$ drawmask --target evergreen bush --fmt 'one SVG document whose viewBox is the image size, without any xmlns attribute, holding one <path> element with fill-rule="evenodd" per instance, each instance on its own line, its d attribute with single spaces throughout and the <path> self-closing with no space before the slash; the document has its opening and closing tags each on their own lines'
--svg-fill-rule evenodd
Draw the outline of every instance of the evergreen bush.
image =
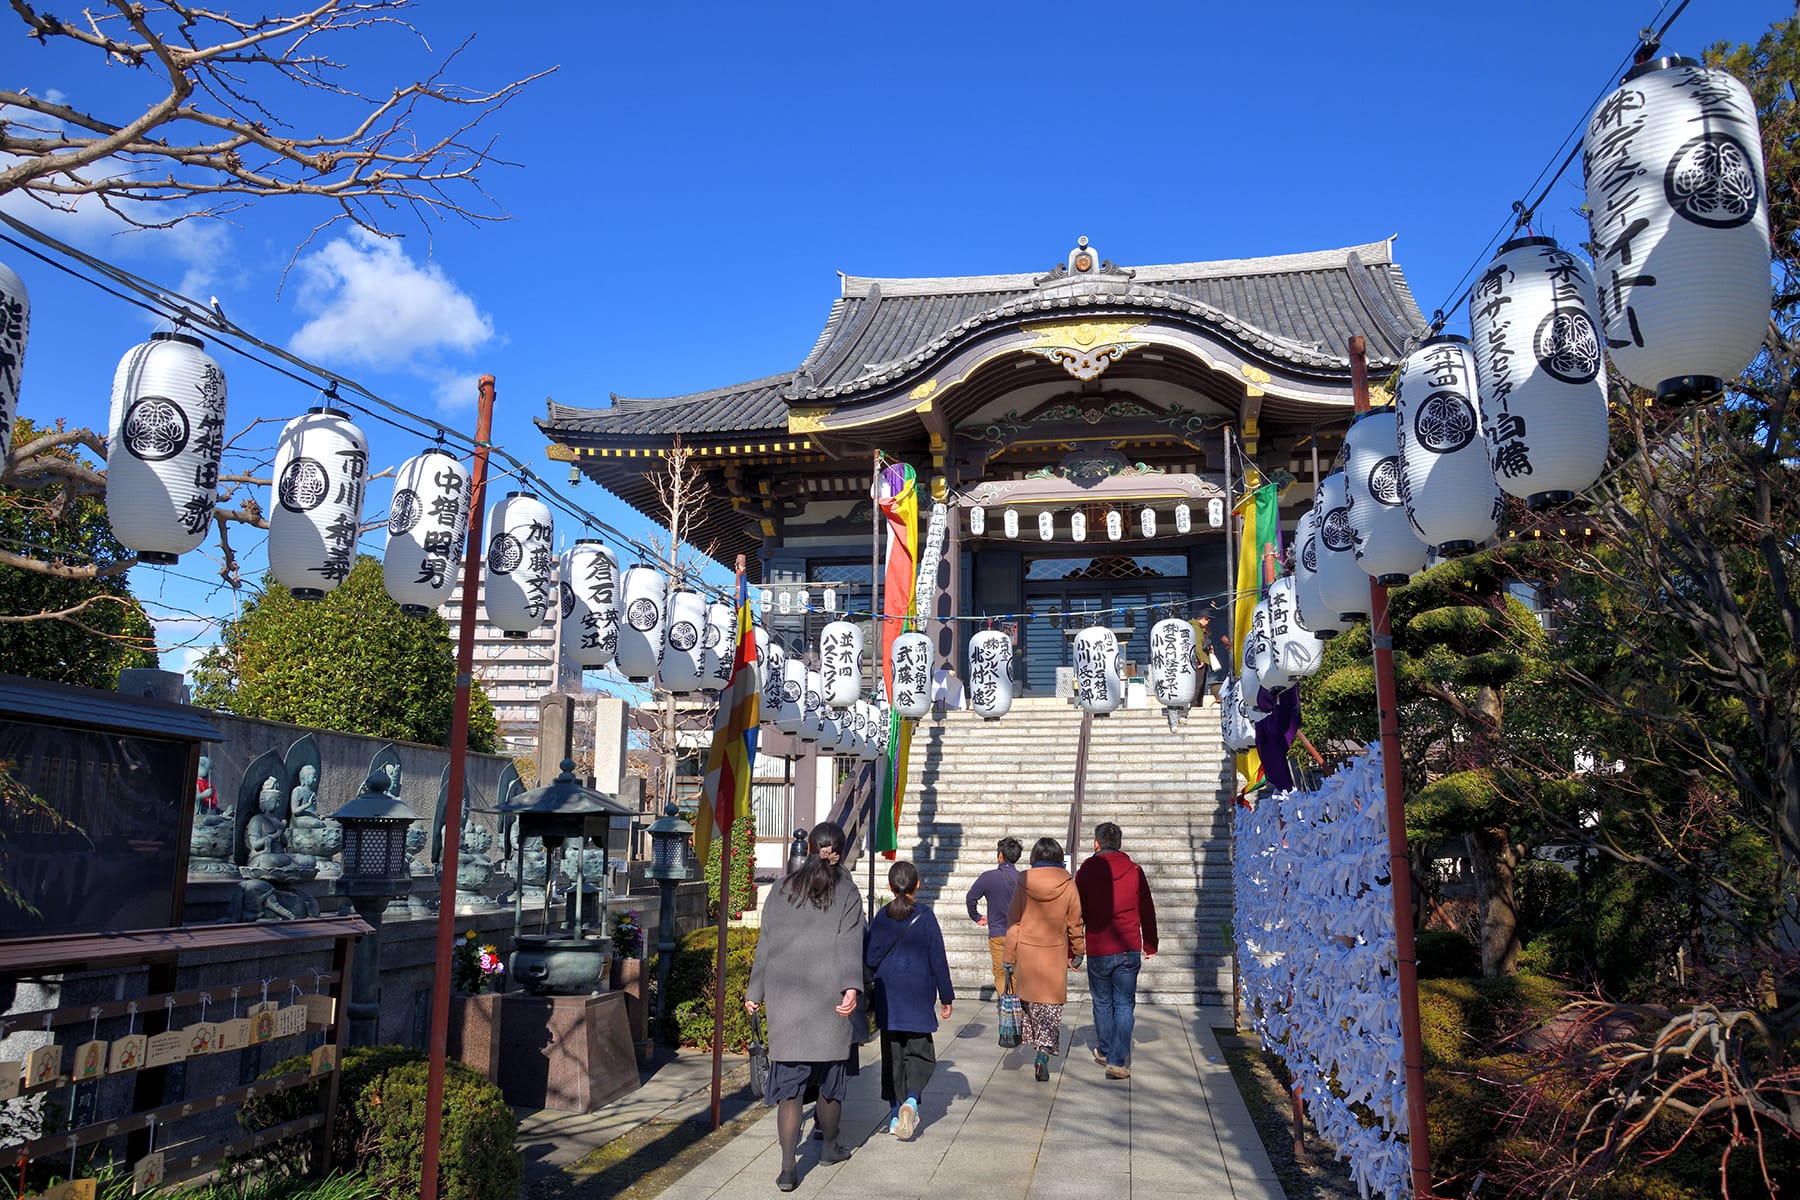
<svg viewBox="0 0 1800 1200">
<path fill-rule="evenodd" d="M 671 961 L 668 984 L 669 992 L 660 1037 L 673 1045 L 693 1047 L 710 1046 L 712 1040 L 716 973 L 717 929 L 712 927 L 694 931 L 681 939 Z M 725 1047 L 736 1052 L 748 1048 L 750 1019 L 742 1006 L 758 939 L 758 929 L 740 926 L 729 929 L 726 954 L 727 990 L 724 1015 Z M 652 980 L 658 977 L 658 965 L 653 957 L 649 968 Z"/>
<path fill-rule="evenodd" d="M 734 821 L 732 828 L 732 883 L 730 916 L 735 919 L 756 908 L 756 886 L 753 879 L 755 841 L 754 820 L 746 818 Z M 710 842 L 704 876 L 708 885 L 708 919 L 716 922 L 719 910 L 719 885 L 722 839 L 715 836 Z"/>
</svg>

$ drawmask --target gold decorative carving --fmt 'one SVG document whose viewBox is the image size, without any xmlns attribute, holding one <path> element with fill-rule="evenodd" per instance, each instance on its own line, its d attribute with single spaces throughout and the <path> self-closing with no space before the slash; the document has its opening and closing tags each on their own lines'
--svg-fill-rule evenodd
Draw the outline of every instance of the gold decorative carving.
<svg viewBox="0 0 1800 1200">
<path fill-rule="evenodd" d="M 939 383 L 935 378 L 923 382 L 914 387 L 909 394 L 910 398 L 916 400 L 924 400 L 931 396 L 939 388 Z"/>
<path fill-rule="evenodd" d="M 1268 372 L 1249 364 L 1240 366 L 1240 371 L 1251 383 L 1261 385 L 1271 381 L 1271 377 Z"/>
<path fill-rule="evenodd" d="M 832 410 L 828 408 L 797 409 L 789 409 L 788 432 L 796 434 L 817 432 L 825 428 L 824 419 Z"/>
<path fill-rule="evenodd" d="M 578 461 L 578 455 L 576 450 L 562 443 L 552 442 L 547 449 L 547 457 L 550 461 L 559 462 L 568 462 L 572 463 Z"/>
<path fill-rule="evenodd" d="M 1063 367 L 1068 374 L 1080 381 L 1087 382 L 1099 377 L 1110 366 L 1132 350 L 1139 348 L 1137 344 L 1108 343 L 1085 350 L 1067 346 L 1027 347 L 1026 352 L 1040 356 Z"/>
<path fill-rule="evenodd" d="M 1134 335 L 1144 326 L 1144 322 L 1126 321 L 1109 322 L 1061 322 L 1043 325 L 1026 326 L 1025 332 L 1034 336 L 1033 349 L 1071 346 L 1092 347 L 1105 343 L 1140 344 L 1140 339 Z"/>
</svg>

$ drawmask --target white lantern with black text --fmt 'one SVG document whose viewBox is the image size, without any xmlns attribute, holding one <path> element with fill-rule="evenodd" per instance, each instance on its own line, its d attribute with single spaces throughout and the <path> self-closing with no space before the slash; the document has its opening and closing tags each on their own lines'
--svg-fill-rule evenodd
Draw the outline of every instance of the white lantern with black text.
<svg viewBox="0 0 1800 1200">
<path fill-rule="evenodd" d="M 1334 615 L 1343 628 L 1368 616 L 1369 580 L 1356 561 L 1354 535 L 1350 519 L 1346 476 L 1342 470 L 1334 470 L 1319 483 L 1314 509 L 1316 519 L 1317 561 L 1316 573 L 1319 598 L 1327 615 Z"/>
<path fill-rule="evenodd" d="M 1266 601 L 1268 608 L 1268 637 L 1265 650 L 1257 662 L 1260 685 L 1272 692 L 1282 692 L 1318 670 L 1323 651 L 1323 643 L 1311 632 L 1301 626 L 1296 617 L 1295 580 L 1291 575 L 1276 580 L 1270 587 Z"/>
<path fill-rule="evenodd" d="M 225 441 L 226 381 L 221 368 L 203 352 L 201 340 L 181 333 L 158 333 L 123 355 L 113 381 L 106 481 L 106 512 L 114 536 L 143 562 L 167 564 L 199 546 L 212 527 L 220 462 Z M 0 377 L 10 365 L 0 356 Z"/>
<path fill-rule="evenodd" d="M 974 506 L 969 513 L 969 528 L 972 535 L 979 536 L 983 535 L 985 531 L 985 509 L 979 506 Z"/>
<path fill-rule="evenodd" d="M 707 625 L 707 611 L 705 598 L 693 589 L 677 588 L 669 593 L 663 648 L 657 677 L 663 688 L 673 693 L 688 693 L 699 690 L 702 678 L 702 645 Z"/>
<path fill-rule="evenodd" d="M 1268 653 L 1268 636 L 1269 618 L 1268 603 L 1266 597 L 1253 606 L 1248 629 L 1243 636 L 1239 651 L 1238 682 L 1241 693 L 1246 699 L 1246 708 L 1253 708 L 1262 687 L 1260 672 L 1261 665 Z"/>
<path fill-rule="evenodd" d="M 1395 402 L 1403 509 L 1416 537 L 1443 558 L 1469 554 L 1494 536 L 1503 508 L 1501 493 L 1490 466 L 1478 408 L 1476 363 L 1467 339 L 1452 334 L 1429 338 L 1405 358 L 1401 368 Z"/>
<path fill-rule="evenodd" d="M 1116 637 L 1110 629 L 1100 626 L 1089 626 L 1076 634 L 1073 647 L 1073 661 L 1077 703 L 1086 712 L 1098 715 L 1104 715 L 1116 710 L 1123 701 L 1123 686 L 1118 667 L 1119 650 Z"/>
<path fill-rule="evenodd" d="M 779 691 L 776 703 L 769 710 L 777 730 L 788 735 L 798 734 L 802 727 L 807 674 L 804 662 L 799 657 L 784 654 L 784 659 L 779 680 Z"/>
<path fill-rule="evenodd" d="M 1349 627 L 1338 618 L 1337 611 L 1325 604 L 1319 585 L 1318 509 L 1306 510 L 1298 522 L 1295 535 L 1295 583 L 1296 615 L 1302 626 L 1322 639 L 1327 639 Z M 1358 570 L 1359 582 L 1364 578 Z"/>
<path fill-rule="evenodd" d="M 29 297 L 23 281 L 9 268 L 0 262 L 0 463 L 4 461 L 10 450 L 13 424 L 17 414 L 17 403 L 29 333 L 30 311 Z"/>
<path fill-rule="evenodd" d="M 584 670 L 603 668 L 612 662 L 617 651 L 619 636 L 619 570 L 613 553 L 597 539 L 581 539 L 563 556 L 561 648 L 563 660 Z"/>
<path fill-rule="evenodd" d="M 1355 538 L 1356 561 L 1365 573 L 1388 587 L 1402 584 L 1424 567 L 1428 548 L 1413 533 L 1403 502 L 1395 413 L 1392 407 L 1367 411 L 1355 417 L 1345 438 L 1346 472 L 1350 524 Z"/>
<path fill-rule="evenodd" d="M 969 675 L 968 692 L 970 707 L 985 720 L 998 719 L 1009 711 L 1013 698 L 1012 642 L 1005 633 L 991 629 L 977 632 L 970 639 L 968 647 Z"/>
<path fill-rule="evenodd" d="M 1184 502 L 1176 505 L 1174 510 L 1175 526 L 1178 533 L 1184 535 L 1190 532 L 1192 525 L 1192 520 L 1190 506 Z"/>
<path fill-rule="evenodd" d="M 447 601 L 456 582 L 467 530 L 470 493 L 470 472 L 454 455 L 440 447 L 432 447 L 404 462 L 397 473 L 394 494 L 389 511 L 388 534 L 382 563 L 385 589 L 407 615 L 427 616 Z"/>
<path fill-rule="evenodd" d="M 819 753 L 830 755 L 838 754 L 838 746 L 843 734 L 843 729 L 836 714 L 830 708 L 822 707 L 818 710 L 816 734 L 812 740 L 817 740 Z"/>
<path fill-rule="evenodd" d="M 1015 539 L 1019 536 L 1019 520 L 1016 509 L 1007 508 L 1003 514 L 1003 528 L 1006 538 Z"/>
<path fill-rule="evenodd" d="M 1188 621 L 1167 617 L 1152 626 L 1150 637 L 1150 660 L 1151 690 L 1158 702 L 1169 709 L 1185 710 L 1193 704 L 1198 688 L 1195 654 L 1195 637 L 1193 627 Z"/>
<path fill-rule="evenodd" d="M 820 741 L 824 732 L 827 710 L 824 703 L 820 671 L 809 669 L 805 671 L 801 708 L 802 715 L 799 735 L 803 741 Z"/>
<path fill-rule="evenodd" d="M 1038 514 L 1038 528 L 1040 539 L 1046 541 L 1052 540 L 1055 534 L 1054 527 L 1054 518 L 1051 512 L 1045 511 Z"/>
<path fill-rule="evenodd" d="M 707 606 L 707 622 L 702 641 L 700 690 L 710 692 L 722 691 L 729 682 L 735 664 L 736 646 L 736 611 L 734 606 L 716 599 Z"/>
<path fill-rule="evenodd" d="M 870 701 L 858 701 L 858 707 L 861 711 L 861 721 L 857 751 L 859 758 L 865 761 L 873 761 L 879 757 L 881 752 L 881 742 L 878 731 L 879 714 L 876 705 Z"/>
<path fill-rule="evenodd" d="M 892 705 L 902 717 L 917 720 L 930 711 L 933 651 L 931 640 L 924 634 L 915 630 L 909 630 L 898 635 L 891 645 L 890 664 L 893 687 Z"/>
<path fill-rule="evenodd" d="M 1469 297 L 1472 343 L 1480 384 L 1482 427 L 1491 469 L 1501 489 L 1535 509 L 1567 501 L 1599 479 L 1608 449 L 1608 405 L 1596 290 L 1586 264 L 1547 237 L 1524 237 L 1504 243 Z"/>
<path fill-rule="evenodd" d="M 759 715 L 762 722 L 773 725 L 780 708 L 785 676 L 786 653 L 782 643 L 759 625 L 754 627 L 753 636 L 756 644 L 759 699 Z"/>
<path fill-rule="evenodd" d="M 1222 685 L 1220 695 L 1220 713 L 1222 738 L 1227 749 L 1236 752 L 1243 752 L 1255 748 L 1255 729 L 1250 714 L 1246 709 L 1239 680 L 1229 676 Z"/>
<path fill-rule="evenodd" d="M 1144 538 L 1152 538 L 1156 537 L 1157 523 L 1155 509 L 1145 508 L 1140 511 L 1140 528 Z"/>
<path fill-rule="evenodd" d="M 534 493 L 513 491 L 495 505 L 490 515 L 490 534 L 486 562 L 485 603 L 488 621 L 509 637 L 522 638 L 540 627 L 550 612 L 553 554 L 553 530 L 550 510 Z"/>
<path fill-rule="evenodd" d="M 1746 87 L 1732 73 L 1685 58 L 1661 58 L 1633 67 L 1589 119 L 1583 147 L 1588 213 L 1602 300 L 1603 335 L 1614 366 L 1628 379 L 1663 398 L 1682 401 L 1716 394 L 1757 356 L 1767 332 L 1771 300 L 1769 204 L 1756 106 Z"/>
<path fill-rule="evenodd" d="M 825 626 L 820 635 L 820 671 L 825 703 L 834 708 L 846 708 L 861 697 L 861 680 L 862 630 L 848 621 L 833 621 Z"/>
<path fill-rule="evenodd" d="M 1072 540 L 1078 542 L 1085 541 L 1087 533 L 1086 515 L 1078 510 L 1071 514 L 1070 524 Z"/>
<path fill-rule="evenodd" d="M 1225 522 L 1225 514 L 1224 503 L 1222 499 L 1215 498 L 1208 501 L 1208 523 L 1211 528 L 1221 528 Z"/>
<path fill-rule="evenodd" d="M 274 501 L 269 517 L 268 559 L 276 579 L 299 599 L 320 599 L 344 581 L 353 566 L 360 529 L 368 458 L 366 438 L 344 413 L 321 405 L 286 423 L 280 436 L 273 465 Z"/>
<path fill-rule="evenodd" d="M 1109 540 L 1116 541 L 1122 539 L 1124 526 L 1123 516 L 1118 509 L 1109 509 L 1105 515 L 1105 525 Z"/>
<path fill-rule="evenodd" d="M 618 643 L 615 661 L 619 669 L 632 681 L 644 682 L 656 674 L 662 653 L 667 600 L 667 585 L 663 574 L 650 567 L 638 563 L 626 571 L 622 587 L 623 619 L 620 623 Z"/>
</svg>

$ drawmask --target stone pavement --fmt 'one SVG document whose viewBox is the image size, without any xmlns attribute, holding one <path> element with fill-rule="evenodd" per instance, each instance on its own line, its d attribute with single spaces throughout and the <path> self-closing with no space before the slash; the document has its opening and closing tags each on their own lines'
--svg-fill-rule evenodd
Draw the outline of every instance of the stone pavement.
<svg viewBox="0 0 1800 1200">
<path fill-rule="evenodd" d="M 982 1200 L 1084 1200 L 1097 1194 L 1121 1200 L 1284 1200 L 1283 1191 L 1210 1029 L 1230 1025 L 1224 1008 L 1139 1005 L 1130 1081 L 1108 1081 L 1091 1057 L 1093 1027 L 1086 1004 L 1070 1004 L 1065 1014 L 1063 1056 L 1052 1060 L 1050 1081 L 1035 1082 L 1030 1050 L 1002 1051 L 995 1043 L 993 1004 L 963 1000 L 936 1034 L 938 1066 L 924 1099 L 920 1131 L 907 1143 L 886 1133 L 888 1107 L 879 1098 L 878 1049 L 868 1055 L 845 1104 L 843 1141 L 856 1151 L 847 1163 L 822 1167 L 816 1160 L 821 1143 L 806 1137 L 800 1150 L 800 1186 L 793 1196 L 883 1200 L 975 1198 Z M 768 1115 L 661 1193 L 662 1200 L 780 1196 L 774 1182 L 780 1166 L 771 1108 Z"/>
</svg>

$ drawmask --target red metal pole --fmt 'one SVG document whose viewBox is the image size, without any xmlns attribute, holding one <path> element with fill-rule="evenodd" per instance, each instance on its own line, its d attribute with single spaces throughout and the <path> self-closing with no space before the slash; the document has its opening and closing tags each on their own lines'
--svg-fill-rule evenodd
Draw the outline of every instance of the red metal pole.
<svg viewBox="0 0 1800 1200">
<path fill-rule="evenodd" d="M 437 1196 L 454 929 L 456 884 L 463 793 L 466 776 L 468 725 L 484 519 L 484 498 L 495 395 L 495 377 L 483 374 L 478 382 L 478 413 L 472 469 L 458 637 L 456 687 L 449 744 L 450 761 L 440 871 L 440 894 L 432 995 L 427 1096 L 422 1155 L 421 1200 L 436 1200 Z"/>
<path fill-rule="evenodd" d="M 1408 1119 L 1409 1148 L 1414 1200 L 1430 1200 L 1432 1193 L 1418 981 L 1411 898 L 1411 870 L 1405 830 L 1404 799 L 1397 696 L 1387 588 L 1370 579 L 1371 637 L 1377 696 L 1395 932 Z M 1370 409 L 1365 341 L 1358 336 L 1348 339 L 1356 413 Z"/>
<path fill-rule="evenodd" d="M 732 805 L 733 821 L 725 825 L 721 848 L 721 860 L 715 996 L 715 1027 L 712 1044 L 711 1107 L 712 1129 L 717 1130 L 722 1124 L 721 1105 L 723 1034 L 726 993 L 728 924 L 730 910 L 732 845 L 737 817 L 735 812 L 736 798 L 735 792 L 729 798 L 721 792 L 713 798 L 713 818 L 717 826 L 724 805 Z M 736 557 L 735 571 L 738 588 L 733 591 L 734 600 L 741 588 L 746 568 L 745 557 L 741 554 Z M 729 695 L 729 684 L 727 693 L 721 696 L 721 704 Z M 735 657 L 735 641 L 731 649 Z"/>
</svg>

